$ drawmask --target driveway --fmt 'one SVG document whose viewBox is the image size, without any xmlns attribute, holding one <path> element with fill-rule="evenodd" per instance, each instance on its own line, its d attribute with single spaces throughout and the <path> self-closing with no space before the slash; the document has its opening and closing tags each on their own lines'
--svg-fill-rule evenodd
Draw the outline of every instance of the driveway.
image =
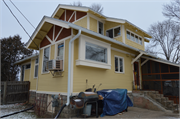
<svg viewBox="0 0 180 119">
<path fill-rule="evenodd" d="M 128 112 L 125 112 L 122 114 L 121 115 L 119 114 L 113 116 L 109 116 L 99 117 L 100 118 L 137 118 L 135 119 L 140 118 L 147 118 L 145 119 L 152 118 L 157 118 L 155 119 L 159 118 L 164 119 L 164 118 L 169 119 L 178 119 L 180 118 L 179 114 L 175 113 L 168 112 L 156 111 L 149 110 L 141 108 L 135 107 L 129 107 L 128 110 Z"/>
</svg>

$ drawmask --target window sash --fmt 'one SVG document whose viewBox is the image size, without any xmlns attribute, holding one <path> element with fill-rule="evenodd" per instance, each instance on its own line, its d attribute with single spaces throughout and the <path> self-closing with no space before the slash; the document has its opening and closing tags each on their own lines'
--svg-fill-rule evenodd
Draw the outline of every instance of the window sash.
<svg viewBox="0 0 180 119">
<path fill-rule="evenodd" d="M 35 69 L 34 76 L 36 79 L 38 76 L 38 65 L 35 65 Z"/>
<path fill-rule="evenodd" d="M 60 57 L 61 60 L 63 60 L 64 54 L 64 43 L 62 43 L 58 45 L 58 52 L 57 56 Z"/>
<path fill-rule="evenodd" d="M 115 72 L 120 73 L 124 73 L 124 67 L 123 64 L 124 66 L 124 62 L 123 58 L 122 58 L 115 56 Z"/>
<path fill-rule="evenodd" d="M 49 57 L 50 53 L 50 47 L 44 49 L 43 63 L 43 73 L 48 72 L 46 68 L 46 62 L 49 60 L 50 56 Z"/>
<path fill-rule="evenodd" d="M 103 35 L 103 23 L 99 21 L 98 24 L 99 33 Z"/>
<path fill-rule="evenodd" d="M 93 44 L 88 42 L 86 42 L 86 47 L 85 58 L 89 60 L 97 61 L 98 62 L 107 63 L 107 48 L 102 47 L 98 45 Z"/>
</svg>

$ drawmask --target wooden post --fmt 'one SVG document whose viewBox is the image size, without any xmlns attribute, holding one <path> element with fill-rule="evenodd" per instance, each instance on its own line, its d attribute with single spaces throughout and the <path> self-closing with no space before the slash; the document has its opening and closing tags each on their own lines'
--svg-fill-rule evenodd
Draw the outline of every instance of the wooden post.
<svg viewBox="0 0 180 119">
<path fill-rule="evenodd" d="M 6 104 L 6 100 L 7 92 L 7 82 L 4 82 L 4 89 L 3 100 L 3 104 Z"/>
</svg>

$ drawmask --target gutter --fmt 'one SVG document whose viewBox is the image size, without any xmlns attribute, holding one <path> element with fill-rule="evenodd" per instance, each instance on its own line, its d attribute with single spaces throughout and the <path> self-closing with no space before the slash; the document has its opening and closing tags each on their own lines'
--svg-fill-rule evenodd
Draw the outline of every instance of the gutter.
<svg viewBox="0 0 180 119">
<path fill-rule="evenodd" d="M 73 41 L 78 38 L 81 34 L 81 30 L 79 28 L 78 34 L 69 41 L 69 47 L 68 60 L 68 81 L 67 94 L 67 101 L 66 106 L 68 106 L 70 102 L 70 98 L 69 100 L 70 97 L 71 89 L 71 58 L 72 52 L 71 54 L 72 47 L 71 46 Z"/>
</svg>

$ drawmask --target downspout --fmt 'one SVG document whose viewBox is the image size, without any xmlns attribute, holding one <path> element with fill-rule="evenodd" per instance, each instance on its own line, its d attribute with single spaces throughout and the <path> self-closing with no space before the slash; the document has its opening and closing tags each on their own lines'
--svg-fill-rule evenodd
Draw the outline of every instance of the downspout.
<svg viewBox="0 0 180 119">
<path fill-rule="evenodd" d="M 67 101 L 66 106 L 68 106 L 70 102 L 70 98 L 69 100 L 71 89 L 71 56 L 72 52 L 71 54 L 72 47 L 71 46 L 73 41 L 78 38 L 81 34 L 81 30 L 79 28 L 78 34 L 69 41 L 69 48 L 68 61 L 68 81 L 67 94 Z"/>
</svg>

